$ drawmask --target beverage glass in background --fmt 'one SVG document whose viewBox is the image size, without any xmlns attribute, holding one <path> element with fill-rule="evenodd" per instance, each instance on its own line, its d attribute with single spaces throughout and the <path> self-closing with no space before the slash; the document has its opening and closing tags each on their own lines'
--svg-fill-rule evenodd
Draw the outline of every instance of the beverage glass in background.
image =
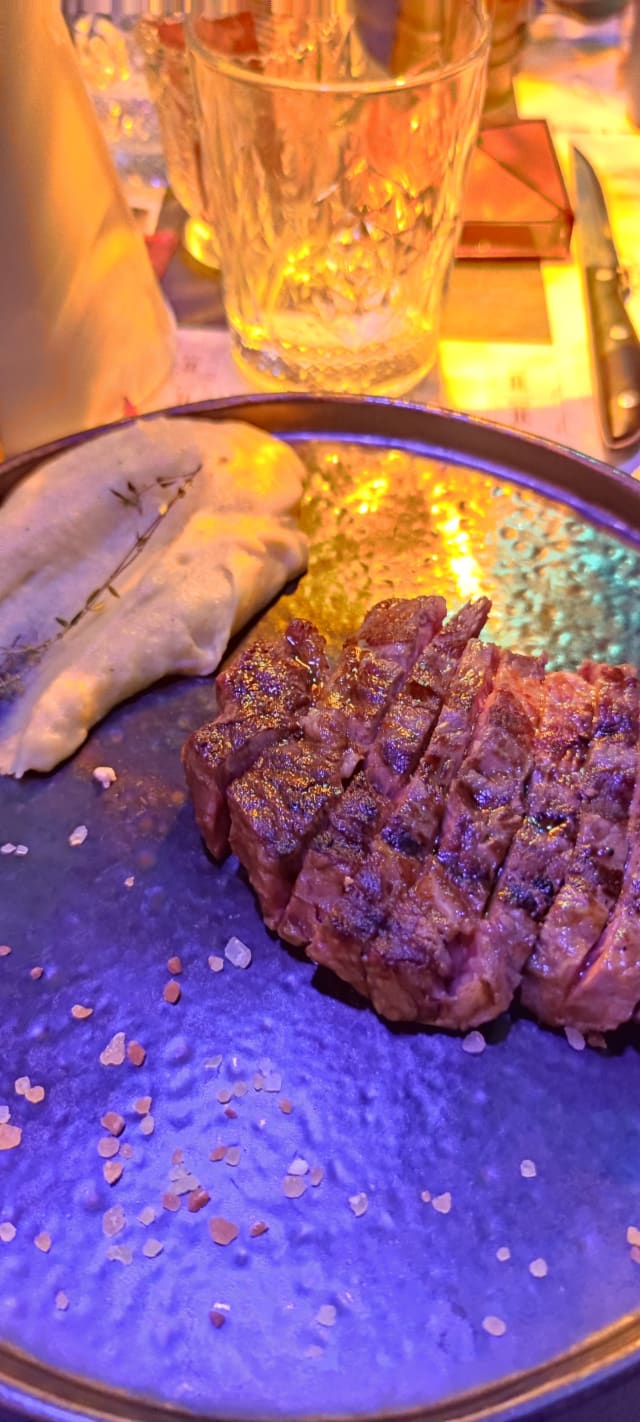
<svg viewBox="0 0 640 1422">
<path fill-rule="evenodd" d="M 482 111 L 490 28 L 481 0 L 401 0 L 388 44 L 372 53 L 348 0 L 272 0 L 193 0 L 186 24 L 197 94 L 206 216 L 215 229 L 221 260 L 225 305 L 236 360 L 261 388 L 402 394 L 415 385 L 434 363 L 443 297 L 458 235 L 464 182 Z M 235 25 L 234 52 L 229 54 L 228 31 Z"/>
<path fill-rule="evenodd" d="M 168 178 L 175 196 L 188 215 L 182 239 L 187 250 L 203 264 L 217 268 L 219 264 L 215 235 L 206 217 L 201 171 L 200 141 L 196 119 L 194 88 L 181 12 L 176 12 L 161 19 L 146 13 L 138 22 L 136 36 L 144 61 L 149 89 L 156 108 L 161 130 Z"/>
<path fill-rule="evenodd" d="M 491 39 L 484 110 L 485 120 L 495 124 L 505 119 L 509 108 L 514 110 L 508 117 L 515 117 L 515 103 L 513 95 L 513 79 L 526 41 L 533 0 L 485 0 L 491 22 Z"/>
</svg>

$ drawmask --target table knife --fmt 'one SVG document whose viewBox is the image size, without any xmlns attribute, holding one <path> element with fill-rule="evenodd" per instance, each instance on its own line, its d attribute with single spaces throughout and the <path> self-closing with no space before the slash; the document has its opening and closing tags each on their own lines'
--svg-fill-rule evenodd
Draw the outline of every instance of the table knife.
<svg viewBox="0 0 640 1422">
<path fill-rule="evenodd" d="M 640 440 L 640 341 L 624 307 L 629 293 L 626 275 L 621 266 L 612 236 L 604 193 L 594 169 L 582 153 L 572 147 L 576 209 L 577 254 L 582 272 L 589 320 L 594 371 L 597 389 L 600 427 L 603 439 L 608 448 L 615 450 Z"/>
</svg>

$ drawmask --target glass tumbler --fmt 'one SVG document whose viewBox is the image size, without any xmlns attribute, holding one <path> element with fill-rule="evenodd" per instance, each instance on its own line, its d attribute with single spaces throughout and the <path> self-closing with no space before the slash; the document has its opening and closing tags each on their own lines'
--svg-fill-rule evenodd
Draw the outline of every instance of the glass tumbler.
<svg viewBox="0 0 640 1422">
<path fill-rule="evenodd" d="M 193 81 L 186 43 L 182 13 L 178 12 L 160 18 L 150 13 L 144 14 L 137 26 L 137 39 L 143 55 L 149 88 L 155 104 L 161 128 L 168 177 L 176 197 L 187 214 L 183 237 L 184 245 L 190 253 L 205 265 L 217 268 L 219 264 L 215 235 L 206 215 L 201 172 L 200 140 L 197 125 Z"/>
<path fill-rule="evenodd" d="M 227 315 L 236 359 L 250 378 L 262 388 L 400 394 L 414 386 L 435 362 L 443 296 L 458 237 L 464 183 L 483 105 L 490 25 L 480 0 L 400 0 L 387 44 L 370 51 L 358 11 L 346 0 L 193 0 L 187 26 L 198 106 L 205 208 L 217 234 Z M 229 52 L 230 26 L 234 27 L 234 53 Z"/>
</svg>

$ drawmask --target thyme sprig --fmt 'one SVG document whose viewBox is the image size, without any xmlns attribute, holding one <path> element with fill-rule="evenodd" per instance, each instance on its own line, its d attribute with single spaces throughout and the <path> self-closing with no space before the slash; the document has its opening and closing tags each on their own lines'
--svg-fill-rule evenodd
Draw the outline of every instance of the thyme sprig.
<svg viewBox="0 0 640 1422">
<path fill-rule="evenodd" d="M 21 643 L 17 637 L 10 647 L 0 648 L 4 663 L 0 666 L 0 700 L 12 698 L 22 691 L 22 673 L 83 620 L 89 614 L 104 610 L 106 596 L 119 598 L 120 594 L 115 586 L 116 581 L 131 567 L 174 505 L 184 497 L 202 467 L 200 462 L 189 476 L 160 476 L 141 488 L 137 488 L 129 479 L 126 483 L 126 493 L 113 487 L 108 491 L 122 504 L 139 513 L 143 512 L 142 497 L 154 489 L 165 491 L 175 489 L 173 496 L 160 506 L 158 513 L 144 530 L 136 535 L 135 541 L 101 584 L 91 591 L 78 611 L 69 619 L 57 615 L 54 619 L 60 630 L 50 637 L 36 644 Z"/>
</svg>

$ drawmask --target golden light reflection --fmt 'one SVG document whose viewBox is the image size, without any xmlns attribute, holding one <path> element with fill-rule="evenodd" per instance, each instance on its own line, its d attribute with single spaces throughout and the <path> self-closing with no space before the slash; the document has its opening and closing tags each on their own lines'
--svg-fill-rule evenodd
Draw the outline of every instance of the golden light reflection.
<svg viewBox="0 0 640 1422">
<path fill-rule="evenodd" d="M 433 524 L 442 538 L 443 556 L 458 594 L 463 601 L 476 598 L 484 594 L 486 590 L 486 572 L 484 575 L 473 553 L 468 530 L 462 526 L 460 514 L 452 510 L 451 505 L 445 501 L 442 505 L 434 504 L 431 510 Z"/>
<path fill-rule="evenodd" d="M 344 501 L 345 505 L 355 505 L 356 512 L 363 515 L 376 513 L 389 487 L 389 479 L 385 476 L 379 475 L 374 477 L 365 478 L 356 484 L 352 492 L 346 495 Z"/>
</svg>

